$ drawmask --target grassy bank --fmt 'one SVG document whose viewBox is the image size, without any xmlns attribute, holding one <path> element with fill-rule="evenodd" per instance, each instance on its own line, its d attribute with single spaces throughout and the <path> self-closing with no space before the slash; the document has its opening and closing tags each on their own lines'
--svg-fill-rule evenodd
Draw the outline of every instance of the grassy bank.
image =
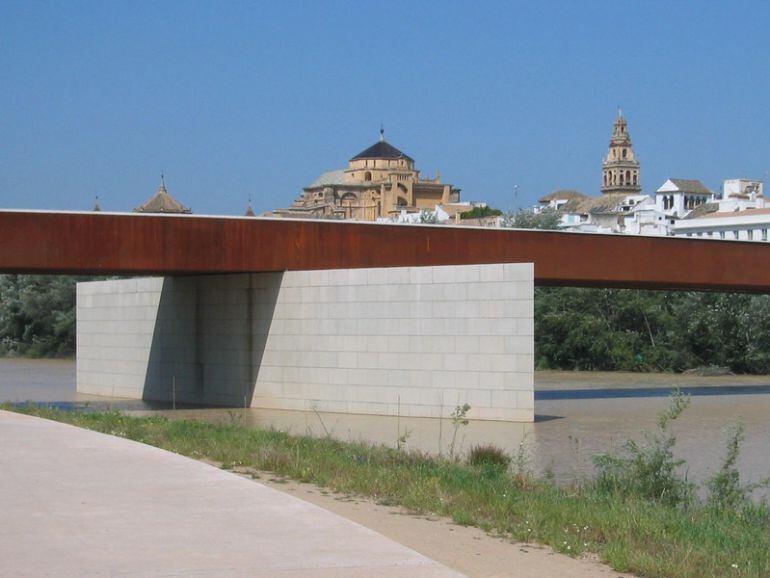
<svg viewBox="0 0 770 578">
<path fill-rule="evenodd" d="M 754 506 L 717 507 L 713 504 L 672 502 L 624 492 L 604 481 L 586 483 L 576 487 L 558 487 L 546 480 L 536 480 L 522 471 L 496 463 L 493 454 L 476 466 L 383 447 L 290 435 L 281 432 L 250 428 L 236 422 L 225 425 L 152 417 L 129 417 L 116 413 L 73 413 L 29 406 L 15 410 L 146 443 L 195 458 L 215 461 L 224 467 L 257 472 L 269 472 L 343 492 L 359 494 L 386 504 L 400 505 L 416 512 L 430 512 L 451 517 L 456 523 L 476 526 L 520 540 L 547 544 L 566 554 L 595 553 L 617 570 L 653 577 L 770 576 L 770 526 L 765 508 Z M 611 482 L 620 483 L 619 464 L 614 461 Z"/>
</svg>

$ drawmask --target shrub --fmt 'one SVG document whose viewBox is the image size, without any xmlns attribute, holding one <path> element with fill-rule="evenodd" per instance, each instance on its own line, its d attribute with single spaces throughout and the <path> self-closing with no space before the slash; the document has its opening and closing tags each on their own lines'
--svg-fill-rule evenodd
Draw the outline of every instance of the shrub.
<svg viewBox="0 0 770 578">
<path fill-rule="evenodd" d="M 711 507 L 719 511 L 747 514 L 751 517 L 757 517 L 758 512 L 760 517 L 767 515 L 767 508 L 758 508 L 753 505 L 749 498 L 750 493 L 760 487 L 767 487 L 770 481 L 766 479 L 754 484 L 741 485 L 740 474 L 736 466 L 737 459 L 740 453 L 740 445 L 745 437 L 745 428 L 743 422 L 738 422 L 729 429 L 726 455 L 719 470 L 706 484 L 709 491 L 708 502 Z"/>
<path fill-rule="evenodd" d="M 470 210 L 460 213 L 460 218 L 463 220 L 467 219 L 486 218 L 484 217 L 498 216 L 502 215 L 502 211 L 488 206 L 477 206 Z"/>
<path fill-rule="evenodd" d="M 471 448 L 468 457 L 468 464 L 472 466 L 493 466 L 506 469 L 512 460 L 503 449 L 490 443 L 477 445 Z"/>
<path fill-rule="evenodd" d="M 680 416 L 689 404 L 690 398 L 677 390 L 671 394 L 671 403 L 668 409 L 658 416 L 658 430 L 653 434 L 645 432 L 646 444 L 640 444 L 633 440 L 627 440 L 624 445 L 625 455 L 617 456 L 602 454 L 593 457 L 598 470 L 597 485 L 599 490 L 607 493 L 633 496 L 662 503 L 671 506 L 686 506 L 691 502 L 693 495 L 693 484 L 682 478 L 677 471 L 684 461 L 673 459 L 673 448 L 677 438 L 669 431 L 669 425 Z"/>
</svg>

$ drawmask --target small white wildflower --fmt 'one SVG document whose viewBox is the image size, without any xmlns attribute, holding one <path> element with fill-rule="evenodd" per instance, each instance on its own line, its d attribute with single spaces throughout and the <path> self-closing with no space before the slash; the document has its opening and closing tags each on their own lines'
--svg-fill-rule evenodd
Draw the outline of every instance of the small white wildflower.
<svg viewBox="0 0 770 578">
<path fill-rule="evenodd" d="M 733 569 L 737 569 L 738 567 L 739 566 L 735 563 L 731 564 L 731 566 Z"/>
</svg>

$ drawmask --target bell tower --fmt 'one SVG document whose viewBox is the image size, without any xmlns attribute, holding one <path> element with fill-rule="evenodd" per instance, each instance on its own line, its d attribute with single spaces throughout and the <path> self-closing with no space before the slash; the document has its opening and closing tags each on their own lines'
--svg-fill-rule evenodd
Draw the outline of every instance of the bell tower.
<svg viewBox="0 0 770 578">
<path fill-rule="evenodd" d="M 618 108 L 618 115 L 614 124 L 608 154 L 603 160 L 602 193 L 609 194 L 637 194 L 641 192 L 640 169 L 639 161 L 635 157 L 629 133 L 626 119 L 622 116 L 621 110 Z"/>
</svg>

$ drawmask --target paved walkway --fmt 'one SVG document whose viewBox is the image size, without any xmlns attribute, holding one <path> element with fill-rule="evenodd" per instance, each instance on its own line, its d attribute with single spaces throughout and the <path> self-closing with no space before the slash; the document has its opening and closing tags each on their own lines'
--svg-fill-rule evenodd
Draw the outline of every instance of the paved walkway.
<svg viewBox="0 0 770 578">
<path fill-rule="evenodd" d="M 316 506 L 212 466 L 139 443 L 32 417 L 0 410 L 0 576 L 172 576 L 379 577 L 447 577 L 459 574 L 373 531 Z"/>
</svg>

